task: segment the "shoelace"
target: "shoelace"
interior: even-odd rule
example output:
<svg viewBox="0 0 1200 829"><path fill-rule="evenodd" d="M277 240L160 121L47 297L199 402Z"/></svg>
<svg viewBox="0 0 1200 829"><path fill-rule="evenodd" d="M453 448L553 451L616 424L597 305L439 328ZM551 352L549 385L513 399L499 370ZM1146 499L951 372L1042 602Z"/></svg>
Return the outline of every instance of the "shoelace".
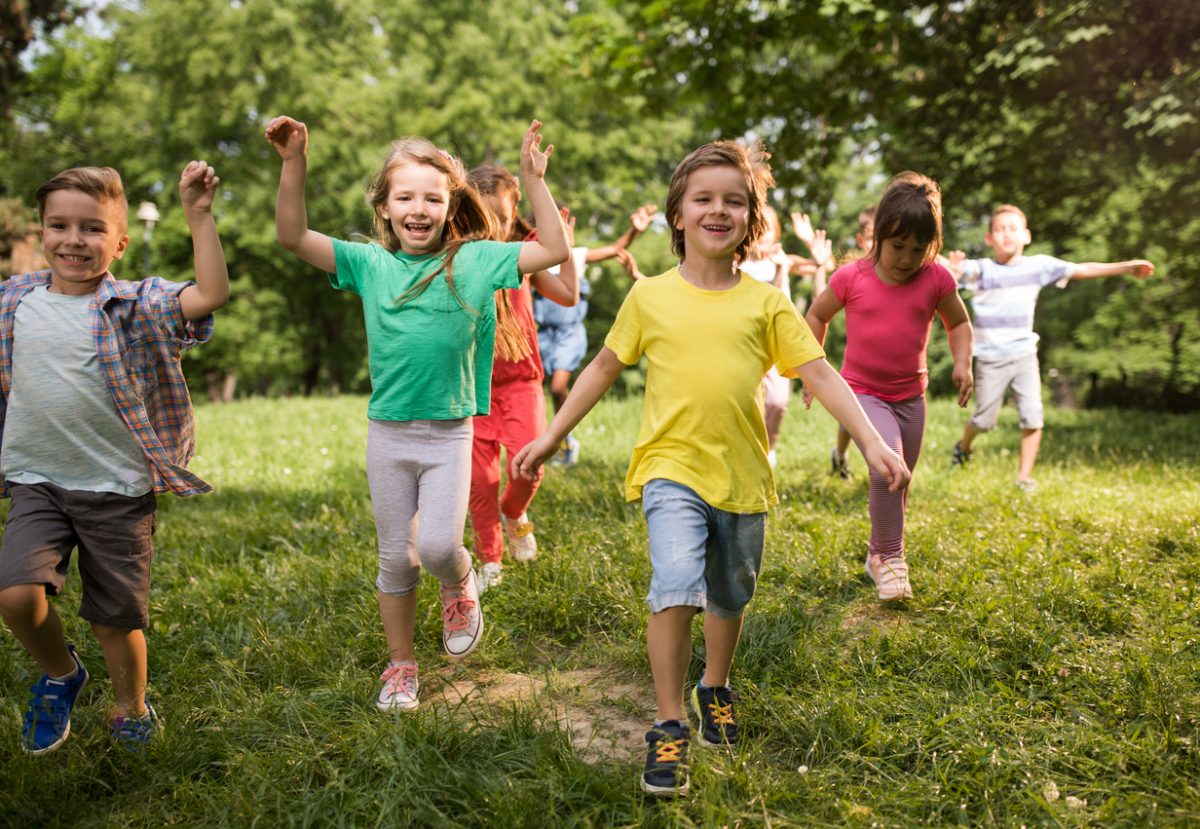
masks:
<svg viewBox="0 0 1200 829"><path fill-rule="evenodd" d="M451 631L461 631L470 628L471 621L468 614L476 605L475 601L465 596L443 597L444 606L442 613L442 619L447 629Z"/></svg>
<svg viewBox="0 0 1200 829"><path fill-rule="evenodd" d="M418 665L391 665L380 675L380 680L384 682L387 693L393 695L397 694L416 695L416 682L418 674Z"/></svg>
<svg viewBox="0 0 1200 829"><path fill-rule="evenodd" d="M734 725L733 710L733 701L723 704L715 697L713 702L709 703L708 707L712 716L713 722L718 725Z"/></svg>
<svg viewBox="0 0 1200 829"><path fill-rule="evenodd" d="M656 757L656 761L660 763L675 762L680 762L682 759L682 753L687 741L684 739L677 739L673 740L665 739L660 739L655 746Z"/></svg>

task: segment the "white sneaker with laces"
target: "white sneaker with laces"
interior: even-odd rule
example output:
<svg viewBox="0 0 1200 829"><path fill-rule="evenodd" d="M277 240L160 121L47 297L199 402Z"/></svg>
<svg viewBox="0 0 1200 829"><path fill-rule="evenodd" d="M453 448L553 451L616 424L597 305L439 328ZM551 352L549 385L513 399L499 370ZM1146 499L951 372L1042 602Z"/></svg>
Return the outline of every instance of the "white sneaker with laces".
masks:
<svg viewBox="0 0 1200 829"><path fill-rule="evenodd" d="M475 649L482 637L483 629L483 616L479 601L479 590L475 571L470 569L464 581L458 585L442 586L441 591L444 647L451 659L463 659Z"/></svg>
<svg viewBox="0 0 1200 829"><path fill-rule="evenodd" d="M482 593L491 588L500 585L503 580L503 565L499 562L486 562L481 567L477 575L478 591Z"/></svg>
<svg viewBox="0 0 1200 829"><path fill-rule="evenodd" d="M864 567L866 572L878 589L878 598L882 601L893 601L909 599L913 596L908 576L908 564L903 556L892 558L884 561L868 553Z"/></svg>
<svg viewBox="0 0 1200 829"><path fill-rule="evenodd" d="M398 662L392 661L380 677L383 685L377 700L377 707L381 710L412 710L418 707L418 666L416 662Z"/></svg>
<svg viewBox="0 0 1200 829"><path fill-rule="evenodd" d="M515 560L525 562L533 561L537 555L537 542L534 533L534 524L528 520L526 513L522 513L517 519L510 519L506 516L501 515L504 531L508 540L510 553Z"/></svg>

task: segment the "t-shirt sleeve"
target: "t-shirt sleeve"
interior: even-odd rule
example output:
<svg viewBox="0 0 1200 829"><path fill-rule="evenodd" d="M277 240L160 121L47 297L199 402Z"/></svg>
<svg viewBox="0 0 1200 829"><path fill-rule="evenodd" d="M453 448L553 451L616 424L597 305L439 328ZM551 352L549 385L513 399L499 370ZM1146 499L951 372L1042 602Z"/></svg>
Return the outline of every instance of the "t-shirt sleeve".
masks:
<svg viewBox="0 0 1200 829"><path fill-rule="evenodd" d="M518 260L522 242L475 241L466 243L455 257L455 272L459 273L460 261L478 272L486 275L494 290L519 288L522 282L522 276L518 268Z"/></svg>
<svg viewBox="0 0 1200 829"><path fill-rule="evenodd" d="M210 341L213 332L214 320L212 313L198 319L188 320L184 317L179 297L186 288L197 284L193 281L175 282L152 276L139 284L138 311L156 323L161 329L168 333L174 344L182 350Z"/></svg>
<svg viewBox="0 0 1200 829"><path fill-rule="evenodd" d="M635 284L627 295L605 340L604 345L614 352L618 359L625 365L633 365L638 363L644 350L643 333L640 317L638 299L640 282Z"/></svg>
<svg viewBox="0 0 1200 829"><path fill-rule="evenodd" d="M829 280L828 287L834 294L842 305L845 305L855 265L852 263L843 266L837 269Z"/></svg>
<svg viewBox="0 0 1200 829"><path fill-rule="evenodd" d="M935 294L939 302L949 294L957 291L958 287L958 283L948 269L938 263L934 263L932 266L935 276Z"/></svg>
<svg viewBox="0 0 1200 829"><path fill-rule="evenodd" d="M1076 264L1047 255L1039 255L1038 260L1041 267L1040 281L1043 287L1060 281L1070 280L1076 269Z"/></svg>
<svg viewBox="0 0 1200 829"><path fill-rule="evenodd" d="M374 244L355 243L334 239L333 243L336 267L336 271L327 276L335 289L349 291L358 295L362 294L363 277L373 256L383 249Z"/></svg>
<svg viewBox="0 0 1200 829"><path fill-rule="evenodd" d="M798 375L794 368L824 357L825 353L807 324L800 319L793 305L780 293L777 298L773 296L769 307L768 346L772 362L781 375L794 378Z"/></svg>

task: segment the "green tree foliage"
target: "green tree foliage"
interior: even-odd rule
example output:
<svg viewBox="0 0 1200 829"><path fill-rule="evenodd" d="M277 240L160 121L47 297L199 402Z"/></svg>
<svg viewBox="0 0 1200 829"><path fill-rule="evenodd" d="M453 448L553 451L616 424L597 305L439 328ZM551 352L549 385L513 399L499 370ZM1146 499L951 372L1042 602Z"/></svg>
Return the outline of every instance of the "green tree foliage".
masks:
<svg viewBox="0 0 1200 829"><path fill-rule="evenodd" d="M1153 258L1160 270L1146 285L1123 279L1078 286L1044 300L1038 314L1049 363L1089 381L1096 399L1195 407L1200 401L1200 336L1194 310L1200 302L1200 186L1194 161L1200 146L1200 9L1194 3L1151 0L947 0L913 3L906 0L738 0L643 3L622 29L591 34L600 69L642 84L655 100L708 101L703 125L726 135L762 135L775 152L779 183L833 223L845 226L857 205L837 200L837 184L858 161L878 159L885 171L916 168L939 178L945 192L951 239L982 255L980 224L994 202L1016 202L1028 212L1035 239L1051 240L1043 249L1081 261Z"/></svg>
<svg viewBox="0 0 1200 829"><path fill-rule="evenodd" d="M191 268L190 242L177 204L176 175L188 160L201 156L215 165L223 181L216 212L236 288L230 305L220 312L215 343L195 354L191 375L224 385L225 374L235 372L243 389L266 392L365 389L365 337L357 298L332 291L323 277L275 244L273 219L279 160L261 136L268 117L285 112L308 122L311 131L308 214L312 227L342 238L371 232L364 191L392 139L409 134L425 135L473 164L492 159L516 168L521 137L531 117L539 117L556 148L549 178L553 193L577 211L581 244L620 232L632 207L643 201L661 201L668 167L695 138L688 118L650 113L639 95L600 89L573 71L578 55L566 41L568 21L561 10L528 0L501 5L452 2L432 5L411 0L233 0L143 0L135 5L109 6L100 32L74 27L59 33L36 59L15 103L20 127L8 142L8 151L22 163L0 169L0 182L25 195L51 172L76 163L109 164L122 171L132 206L153 199L164 216L154 236L154 271L185 276ZM134 227L132 248L115 269L119 277L141 276L142 238Z"/></svg>

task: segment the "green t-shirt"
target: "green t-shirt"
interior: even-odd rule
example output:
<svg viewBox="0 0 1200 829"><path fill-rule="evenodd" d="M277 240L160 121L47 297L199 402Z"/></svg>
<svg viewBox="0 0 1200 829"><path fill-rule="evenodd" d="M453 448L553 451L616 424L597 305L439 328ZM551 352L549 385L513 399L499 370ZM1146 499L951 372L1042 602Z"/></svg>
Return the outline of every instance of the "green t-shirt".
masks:
<svg viewBox="0 0 1200 829"><path fill-rule="evenodd" d="M409 288L442 264L442 255L411 256L399 251L392 253L380 245L333 241L337 271L328 277L335 288L358 294L362 299L367 336L372 393L368 408L369 418L394 421L459 419L489 412L495 329L495 289L519 287L521 278L517 264L521 243L478 241L464 244L453 259L454 297L442 271L422 293L402 304L396 300Z"/></svg>

